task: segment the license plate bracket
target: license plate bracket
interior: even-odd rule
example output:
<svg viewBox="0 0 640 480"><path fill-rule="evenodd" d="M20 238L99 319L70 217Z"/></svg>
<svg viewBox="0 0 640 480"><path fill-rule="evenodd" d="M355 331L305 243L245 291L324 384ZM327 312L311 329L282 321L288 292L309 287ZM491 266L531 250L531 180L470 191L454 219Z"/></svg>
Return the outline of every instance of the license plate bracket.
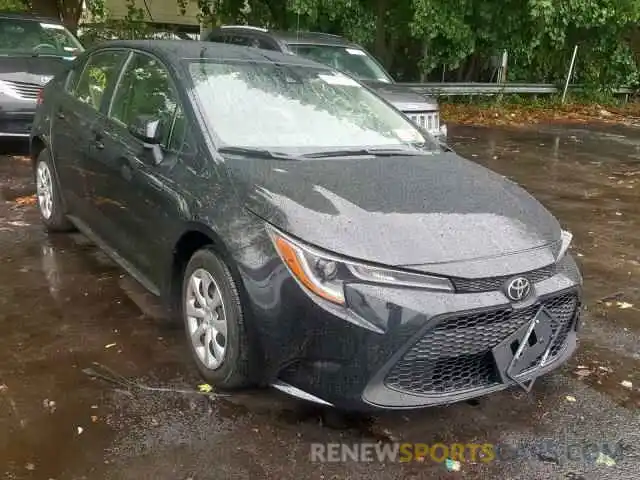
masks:
<svg viewBox="0 0 640 480"><path fill-rule="evenodd" d="M533 367L538 368L545 365L560 328L556 329L555 335L552 326L554 320L550 313L542 306L532 319L506 338L492 349L495 365L503 383L515 382L528 393L532 389L535 377L523 382L518 377L531 368L533 362L540 358L539 363Z"/></svg>

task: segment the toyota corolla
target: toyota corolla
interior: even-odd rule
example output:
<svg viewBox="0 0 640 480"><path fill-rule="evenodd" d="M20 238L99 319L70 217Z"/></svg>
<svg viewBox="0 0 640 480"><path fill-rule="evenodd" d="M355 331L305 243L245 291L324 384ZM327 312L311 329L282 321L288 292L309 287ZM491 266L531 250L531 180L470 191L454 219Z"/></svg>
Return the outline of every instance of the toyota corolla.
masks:
<svg viewBox="0 0 640 480"><path fill-rule="evenodd" d="M529 389L536 378L560 366L575 351L581 299L581 275L569 251L571 236L539 202L510 180L465 159L436 142L393 107L354 80L327 67L295 56L214 43L157 41L115 42L88 50L44 89L30 141L41 217L48 231L81 230L167 305L173 316L184 323L188 348L203 378L223 390L258 384L269 385L309 401L351 409L420 407L453 402L515 386Z"/></svg>

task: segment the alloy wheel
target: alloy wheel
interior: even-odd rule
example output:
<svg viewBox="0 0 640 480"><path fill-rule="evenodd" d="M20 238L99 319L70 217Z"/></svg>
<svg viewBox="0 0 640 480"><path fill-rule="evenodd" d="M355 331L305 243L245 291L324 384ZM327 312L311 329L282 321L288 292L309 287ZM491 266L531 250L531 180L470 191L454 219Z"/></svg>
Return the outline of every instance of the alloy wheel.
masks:
<svg viewBox="0 0 640 480"><path fill-rule="evenodd" d="M199 359L206 368L213 370L217 369L224 360L227 342L227 320L224 303L221 294L221 290L211 274L206 270L201 268L194 271L189 278L185 298L185 313L187 317L188 334L193 347Z"/></svg>
<svg viewBox="0 0 640 480"><path fill-rule="evenodd" d="M36 188L38 200L38 204L42 215L47 220L51 218L53 211L53 184L50 169L47 163L42 161L38 163L36 178Z"/></svg>

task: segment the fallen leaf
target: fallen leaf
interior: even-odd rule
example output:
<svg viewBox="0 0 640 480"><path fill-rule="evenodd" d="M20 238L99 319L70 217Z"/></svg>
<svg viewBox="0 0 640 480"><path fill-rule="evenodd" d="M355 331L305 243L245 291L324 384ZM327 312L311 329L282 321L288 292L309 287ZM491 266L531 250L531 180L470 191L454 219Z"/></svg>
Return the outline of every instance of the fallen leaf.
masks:
<svg viewBox="0 0 640 480"><path fill-rule="evenodd" d="M632 308L633 306L633 304L626 302L617 302L616 305L621 309L625 309Z"/></svg>
<svg viewBox="0 0 640 480"><path fill-rule="evenodd" d="M47 409L52 413L56 410L56 402L48 399L45 399L43 402L43 407Z"/></svg>
<svg viewBox="0 0 640 480"><path fill-rule="evenodd" d="M84 429L82 427L78 426L77 429L77 434L80 435L83 433Z"/></svg>
<svg viewBox="0 0 640 480"><path fill-rule="evenodd" d="M4 392L4 391L8 390L8 386L5 384L0 384L0 392Z"/></svg>
<svg viewBox="0 0 640 480"><path fill-rule="evenodd" d="M105 345L105 349L109 349L117 345L116 343L113 343Z"/></svg>
<svg viewBox="0 0 640 480"><path fill-rule="evenodd" d="M588 370L578 370L574 372L577 376L582 377L586 377L590 375L592 371Z"/></svg>
<svg viewBox="0 0 640 480"><path fill-rule="evenodd" d="M609 456L601 452L600 451L596 460L596 464L600 464L608 466L615 466L616 464L615 460Z"/></svg>
<svg viewBox="0 0 640 480"><path fill-rule="evenodd" d="M96 416L91 416L91 419L93 423L96 423L98 421L98 417Z"/></svg>
<svg viewBox="0 0 640 480"><path fill-rule="evenodd" d="M203 393L209 393L213 391L213 389L211 385L204 383L206 384L202 384L198 385L198 390Z"/></svg>
<svg viewBox="0 0 640 480"><path fill-rule="evenodd" d="M567 401L572 403L576 402L576 398L574 396L568 395L565 397Z"/></svg>
<svg viewBox="0 0 640 480"><path fill-rule="evenodd" d="M27 463L25 466L26 470L33 471L35 470L35 464L31 463Z"/></svg>
<svg viewBox="0 0 640 480"><path fill-rule="evenodd" d="M603 366L599 366L598 369L607 373L610 373L614 370L608 367Z"/></svg>
<svg viewBox="0 0 640 480"><path fill-rule="evenodd" d="M18 197L15 199L15 203L22 206L29 205L35 205L37 201L37 199L35 195L32 195L28 196Z"/></svg>
<svg viewBox="0 0 640 480"><path fill-rule="evenodd" d="M621 384L622 386L628 389L632 389L633 387L633 385L631 381L625 380L621 382Z"/></svg>

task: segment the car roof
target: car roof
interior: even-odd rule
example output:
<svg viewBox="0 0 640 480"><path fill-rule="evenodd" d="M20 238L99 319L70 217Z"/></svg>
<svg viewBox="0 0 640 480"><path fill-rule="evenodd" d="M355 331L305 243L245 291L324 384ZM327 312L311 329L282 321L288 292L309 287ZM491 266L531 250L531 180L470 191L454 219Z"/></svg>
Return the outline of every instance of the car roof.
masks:
<svg viewBox="0 0 640 480"><path fill-rule="evenodd" d="M113 40L104 42L86 51L85 54L91 54L94 50L104 48L129 48L148 52L153 54L169 63L177 63L184 59L195 59L202 58L209 59L265 62L314 67L324 70L333 71L330 67L304 58L300 56L242 46L203 41L165 40Z"/></svg>
<svg viewBox="0 0 640 480"><path fill-rule="evenodd" d="M58 18L35 15L27 13L18 13L4 12L0 12L0 19L4 19L29 20L39 22L53 23L62 25L62 22Z"/></svg>
<svg viewBox="0 0 640 480"><path fill-rule="evenodd" d="M325 45L348 46L357 46L357 44L337 35L318 32L301 32L281 31L269 32L269 33L279 40L289 44L310 44Z"/></svg>
<svg viewBox="0 0 640 480"><path fill-rule="evenodd" d="M328 45L351 46L358 46L358 45L340 36L321 32L285 31L270 30L258 27L238 25L229 25L220 27L216 30L224 31L250 33L267 35L277 40L287 44L307 44Z"/></svg>

